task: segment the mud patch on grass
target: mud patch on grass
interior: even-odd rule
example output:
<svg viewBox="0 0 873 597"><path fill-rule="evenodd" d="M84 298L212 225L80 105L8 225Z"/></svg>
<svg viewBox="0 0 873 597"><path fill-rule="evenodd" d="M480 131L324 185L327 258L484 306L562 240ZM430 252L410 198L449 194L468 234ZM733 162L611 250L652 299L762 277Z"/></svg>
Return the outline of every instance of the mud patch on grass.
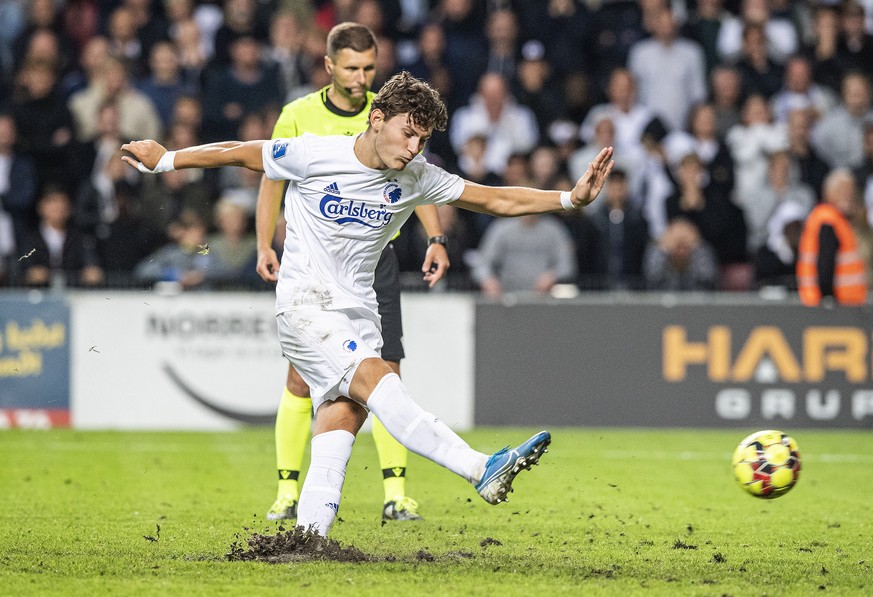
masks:
<svg viewBox="0 0 873 597"><path fill-rule="evenodd" d="M475 557L472 553L465 551L454 551L441 556L435 556L425 549L421 549L413 554L401 557L391 554L383 556L368 554L352 545L342 545L338 541L320 536L312 530L305 530L301 527L295 527L288 530L280 526L276 534L252 533L245 537L237 536L225 558L229 561L253 561L280 564L319 561L358 563L392 562L407 563L437 562L443 560L471 559Z"/></svg>
<svg viewBox="0 0 873 597"><path fill-rule="evenodd" d="M305 530L301 527L295 527L288 530L280 531L274 535L254 533L245 538L238 538L231 546L231 550L226 556L229 561L257 561L273 563L285 563L315 561L323 560L358 563L365 562L388 561L387 559L369 555L353 546L343 546L337 541L319 535L311 530Z"/></svg>

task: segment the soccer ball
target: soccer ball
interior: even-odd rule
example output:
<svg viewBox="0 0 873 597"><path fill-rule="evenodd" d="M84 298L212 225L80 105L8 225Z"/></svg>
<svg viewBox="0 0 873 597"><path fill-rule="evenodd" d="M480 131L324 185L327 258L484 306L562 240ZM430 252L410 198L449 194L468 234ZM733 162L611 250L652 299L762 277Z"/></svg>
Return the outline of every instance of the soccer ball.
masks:
<svg viewBox="0 0 873 597"><path fill-rule="evenodd" d="M734 452L732 462L734 477L742 489L756 497L770 499L778 497L788 492L797 482L801 468L801 459L797 443L783 432L775 430L767 430L753 433L741 441Z"/></svg>

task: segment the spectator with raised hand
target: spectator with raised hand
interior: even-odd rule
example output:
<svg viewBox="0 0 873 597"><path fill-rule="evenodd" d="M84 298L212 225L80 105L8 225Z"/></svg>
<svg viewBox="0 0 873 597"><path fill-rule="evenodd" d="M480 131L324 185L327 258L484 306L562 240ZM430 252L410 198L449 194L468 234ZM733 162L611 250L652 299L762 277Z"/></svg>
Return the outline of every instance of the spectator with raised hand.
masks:
<svg viewBox="0 0 873 597"><path fill-rule="evenodd" d="M637 82L640 102L660 118L669 130L682 129L687 121L689 107L706 99L705 59L701 47L695 42L679 37L677 23L669 7L662 6L652 11L652 37L638 42L630 50L627 65Z"/></svg>
<svg viewBox="0 0 873 597"><path fill-rule="evenodd" d="M816 123L811 134L812 144L831 168L857 168L863 160L863 119L871 114L871 83L869 78L860 72L852 72L843 77L840 104Z"/></svg>
<svg viewBox="0 0 873 597"><path fill-rule="evenodd" d="M643 270L647 288L651 290L674 291L707 291L715 289L718 276L718 267L714 251L701 237L696 225L683 218L678 218L669 222L664 232L657 241L649 244L645 253Z"/></svg>
<svg viewBox="0 0 873 597"><path fill-rule="evenodd" d="M487 73L479 80L478 91L469 104L458 109L455 113L449 131L449 138L456 153L460 153L465 143L474 135L485 134L487 138L486 162L490 171L501 174L505 168L508 157L514 153L531 151L539 139L539 130L533 112L525 106L519 105L509 93L508 85L504 77L497 73Z"/></svg>

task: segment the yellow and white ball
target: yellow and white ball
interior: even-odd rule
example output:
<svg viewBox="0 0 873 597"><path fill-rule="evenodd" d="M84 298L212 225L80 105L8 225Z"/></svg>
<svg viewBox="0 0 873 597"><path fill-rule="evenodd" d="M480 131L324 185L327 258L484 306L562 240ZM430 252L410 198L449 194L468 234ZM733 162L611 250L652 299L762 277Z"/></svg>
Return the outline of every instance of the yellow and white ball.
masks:
<svg viewBox="0 0 873 597"><path fill-rule="evenodd" d="M775 430L767 430L753 433L741 441L734 452L732 463L734 476L740 487L755 497L770 499L778 497L788 492L797 482L801 468L801 459L797 443L783 432Z"/></svg>

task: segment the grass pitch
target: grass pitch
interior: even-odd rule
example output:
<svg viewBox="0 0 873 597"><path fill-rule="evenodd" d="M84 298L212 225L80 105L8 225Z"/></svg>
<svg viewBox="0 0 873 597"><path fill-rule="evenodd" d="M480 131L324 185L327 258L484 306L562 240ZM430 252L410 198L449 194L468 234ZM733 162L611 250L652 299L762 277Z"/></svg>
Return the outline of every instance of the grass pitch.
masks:
<svg viewBox="0 0 873 597"><path fill-rule="evenodd" d="M770 501L752 498L740 490L731 478L730 455L737 442L751 431L671 430L553 429L554 442L538 467L519 476L509 503L489 507L465 482L424 459L411 455L408 490L420 503L425 522L381 524L381 475L371 437L362 434L350 463L340 518L330 537L375 557L373 563L320 562L286 564L226 561L232 544L252 533L275 534L277 526L262 517L275 495L272 429L255 429L232 433L124 433L54 430L46 432L2 431L0 439L0 595L285 595L303 591L312 595L525 595L529 594L612 595L870 595L873 591L873 443L869 432L823 432L786 429L799 443L804 465L798 485L784 497ZM534 429L485 429L463 435L476 448L487 452L526 439Z"/></svg>

